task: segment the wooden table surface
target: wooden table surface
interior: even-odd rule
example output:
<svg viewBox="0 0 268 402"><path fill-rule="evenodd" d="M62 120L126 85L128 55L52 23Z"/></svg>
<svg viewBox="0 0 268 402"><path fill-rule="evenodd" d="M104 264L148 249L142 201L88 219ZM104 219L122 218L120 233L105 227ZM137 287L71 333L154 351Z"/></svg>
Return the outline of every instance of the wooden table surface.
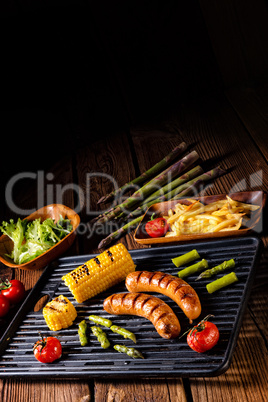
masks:
<svg viewBox="0 0 268 402"><path fill-rule="evenodd" d="M87 223L91 217L89 210L93 211L102 208L96 204L98 199L112 189L112 184L109 180L93 175L97 172L104 172L114 177L120 186L149 168L183 140L197 151L207 167L220 165L227 170L226 174L215 181L206 190L207 194L227 193L231 190L268 190L268 143L267 138L268 126L267 111L268 101L267 88L254 88L233 89L223 94L212 95L188 104L180 104L167 116L157 123L151 124L135 125L129 130L121 130L111 137L107 136L93 142L86 134L86 128L78 126L76 118L62 121L72 141L68 146L68 151L44 171L44 190L41 195L45 205L55 201L57 189L62 188L62 202L69 207L79 209L82 224ZM267 351L268 339L268 299L267 290L268 278L267 263L268 259L267 246L266 225L264 225L263 238L265 248L259 265L230 368L221 376L212 378L124 380L104 380L100 379L78 380L56 380L8 379L0 380L0 401L40 401L44 402L93 401L99 402L106 401L195 401L247 401L254 402L267 401L268 355ZM37 204L37 191L32 181L28 180L27 184L16 191L16 204L23 208L35 208ZM77 236L76 241L65 255L73 255L89 253L97 251L97 239L86 234ZM17 270L11 274L24 282L27 290L32 289L42 271L29 272ZM131 233L120 240L130 249L138 248ZM1 217L7 220L10 212L7 205L3 205ZM88 173L93 173L89 189Z"/></svg>

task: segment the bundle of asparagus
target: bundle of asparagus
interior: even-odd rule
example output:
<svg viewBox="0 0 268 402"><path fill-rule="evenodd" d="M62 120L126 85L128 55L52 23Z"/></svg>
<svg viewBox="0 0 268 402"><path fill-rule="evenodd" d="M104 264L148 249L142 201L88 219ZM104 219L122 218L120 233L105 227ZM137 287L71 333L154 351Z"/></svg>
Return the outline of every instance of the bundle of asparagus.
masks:
<svg viewBox="0 0 268 402"><path fill-rule="evenodd" d="M138 185L145 182L145 181L153 176L164 168L172 161L186 150L187 147L185 142L183 142L176 147L166 156L162 160L133 180L125 184L121 187L115 190L107 195L102 197L98 200L97 204L103 203L109 201L119 193L123 193L135 185Z"/></svg>
<svg viewBox="0 0 268 402"><path fill-rule="evenodd" d="M114 240L129 232L133 229L137 227L147 209L154 203L178 199L189 195L196 194L201 184L209 180L211 180L225 173L219 166L209 171L204 173L200 165L193 166L198 161L199 156L196 151L192 151L149 181L120 204L109 209L92 220L90 224L98 225L102 225L110 221L115 220L122 225L120 228L109 235L99 243L98 248L106 247ZM176 155L183 152L187 146L183 142L161 161L148 171L135 180L135 184L140 183L152 175L152 171L154 172L159 171L159 167L167 166L167 163ZM99 202L106 201L116 194L133 184L133 180L115 191L100 199Z"/></svg>
<svg viewBox="0 0 268 402"><path fill-rule="evenodd" d="M180 173L186 170L198 160L199 156L196 151L192 151L192 152L181 159L170 167L165 170L138 190L133 193L129 198L122 203L109 210L103 214L91 221L91 223L97 224L99 225L109 221L115 218L123 212L129 210L137 204L144 202L147 196L151 195L154 192L166 184Z"/></svg>

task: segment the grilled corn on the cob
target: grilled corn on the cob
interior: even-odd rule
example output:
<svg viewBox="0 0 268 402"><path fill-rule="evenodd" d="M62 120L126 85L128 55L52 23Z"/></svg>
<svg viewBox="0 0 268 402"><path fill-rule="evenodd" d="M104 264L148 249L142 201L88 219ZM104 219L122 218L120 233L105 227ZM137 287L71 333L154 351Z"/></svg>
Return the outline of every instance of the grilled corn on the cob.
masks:
<svg viewBox="0 0 268 402"><path fill-rule="evenodd" d="M135 271L135 266L130 254L122 243L120 243L99 254L97 257L93 258L66 275L62 277L65 283L69 288L77 302L80 303L104 291L125 279L129 273Z"/></svg>
<svg viewBox="0 0 268 402"><path fill-rule="evenodd" d="M57 331L63 328L66 328L72 325L77 315L76 309L73 305L67 298L62 295L60 295L48 303L46 305L43 309L43 314L46 322L50 330Z"/></svg>

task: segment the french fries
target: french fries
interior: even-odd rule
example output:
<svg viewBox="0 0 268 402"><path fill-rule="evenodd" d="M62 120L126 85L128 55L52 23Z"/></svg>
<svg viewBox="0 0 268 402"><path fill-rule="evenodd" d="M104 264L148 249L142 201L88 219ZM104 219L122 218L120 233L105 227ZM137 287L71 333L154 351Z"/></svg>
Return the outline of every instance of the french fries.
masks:
<svg viewBox="0 0 268 402"><path fill-rule="evenodd" d="M176 204L174 209L169 209L168 216L164 216L169 224L171 230L166 233L166 237L171 237L181 235L224 231L239 230L243 223L249 219L246 215L260 208L259 205L247 204L234 200L226 195L226 199L213 202L206 205L202 204L200 201L188 199L190 205L181 204L181 203Z"/></svg>

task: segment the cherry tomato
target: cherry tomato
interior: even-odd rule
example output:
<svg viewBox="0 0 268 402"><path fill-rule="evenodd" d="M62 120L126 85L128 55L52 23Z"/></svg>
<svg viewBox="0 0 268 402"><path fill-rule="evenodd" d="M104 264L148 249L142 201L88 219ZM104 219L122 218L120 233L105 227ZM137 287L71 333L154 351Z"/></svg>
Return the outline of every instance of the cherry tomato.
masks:
<svg viewBox="0 0 268 402"><path fill-rule="evenodd" d="M18 280L14 279L14 280L2 282L0 285L1 292L3 296L4 296L8 299L10 303L15 304L21 302L25 295L25 288L22 282Z"/></svg>
<svg viewBox="0 0 268 402"><path fill-rule="evenodd" d="M187 336L187 342L190 347L195 351L201 353L206 351L214 347L217 343L219 339L219 331L217 326L213 323L206 320L212 315L209 315L202 320L199 324L191 329Z"/></svg>
<svg viewBox="0 0 268 402"><path fill-rule="evenodd" d="M4 317L8 312L10 308L10 304L8 299L4 296L1 293L0 296L0 317Z"/></svg>
<svg viewBox="0 0 268 402"><path fill-rule="evenodd" d="M62 354L62 347L60 342L57 338L53 337L41 337L41 339L36 342L33 349L34 355L37 360L43 363L50 363L60 358Z"/></svg>
<svg viewBox="0 0 268 402"><path fill-rule="evenodd" d="M167 221L165 218L161 217L148 221L145 225L145 229L149 236L152 237L160 237L165 235L168 230L169 226Z"/></svg>

